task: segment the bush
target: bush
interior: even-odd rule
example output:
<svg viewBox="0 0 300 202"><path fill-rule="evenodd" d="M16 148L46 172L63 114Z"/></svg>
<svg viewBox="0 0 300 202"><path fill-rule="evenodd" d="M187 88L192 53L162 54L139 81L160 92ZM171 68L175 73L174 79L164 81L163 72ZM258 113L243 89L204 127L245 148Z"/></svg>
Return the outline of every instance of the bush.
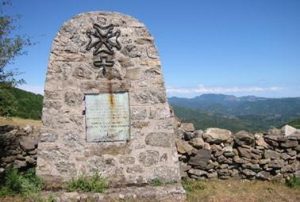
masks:
<svg viewBox="0 0 300 202"><path fill-rule="evenodd" d="M0 196L13 195L19 194L24 195L30 195L30 194L39 192L42 188L42 183L41 179L36 176L35 171L34 169L30 169L27 171L22 173L17 170L18 169L10 168L4 174L3 178L1 179L0 192Z"/></svg>
<svg viewBox="0 0 300 202"><path fill-rule="evenodd" d="M286 181L286 185L289 187L294 188L300 188L300 178L298 177L294 177L296 176L293 177L290 179Z"/></svg>
<svg viewBox="0 0 300 202"><path fill-rule="evenodd" d="M82 175L75 179L73 179L69 182L67 184L67 190L70 191L76 191L91 192L95 192L102 193L108 188L108 184L105 178L101 177L102 176L96 173L94 175L90 177L84 176Z"/></svg>

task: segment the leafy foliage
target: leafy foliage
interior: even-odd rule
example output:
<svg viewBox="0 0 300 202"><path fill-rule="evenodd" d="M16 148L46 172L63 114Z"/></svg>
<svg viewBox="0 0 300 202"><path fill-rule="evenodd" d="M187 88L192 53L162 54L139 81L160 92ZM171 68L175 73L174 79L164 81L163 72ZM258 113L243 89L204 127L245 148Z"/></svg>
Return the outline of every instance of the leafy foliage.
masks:
<svg viewBox="0 0 300 202"><path fill-rule="evenodd" d="M31 169L23 173L20 173L17 169L11 168L5 172L5 173L1 180L0 191L0 196L15 195L17 194L26 195L39 192L42 188L43 183L42 182L40 178L38 178L35 174L35 170Z"/></svg>
<svg viewBox="0 0 300 202"><path fill-rule="evenodd" d="M24 80L15 78L19 74L17 70L6 70L5 67L10 63L18 56L26 53L23 51L24 47L32 44L27 37L18 35L14 35L13 33L16 29L16 22L17 18L9 16L4 14L3 10L0 10L0 88L10 86L14 86L24 82ZM10 4L10 2L6 0L0 0L1 9Z"/></svg>
<svg viewBox="0 0 300 202"><path fill-rule="evenodd" d="M70 191L76 191L91 192L95 192L102 193L108 188L108 184L105 178L101 177L102 176L97 173L94 174L94 175L90 177L84 176L83 175L78 177L79 178L73 179L67 183L67 190Z"/></svg>
<svg viewBox="0 0 300 202"><path fill-rule="evenodd" d="M42 110L42 106L43 96L12 87L13 88L7 88L1 89L0 87L0 115L3 116L15 116L23 118L39 119L41 118Z"/></svg>

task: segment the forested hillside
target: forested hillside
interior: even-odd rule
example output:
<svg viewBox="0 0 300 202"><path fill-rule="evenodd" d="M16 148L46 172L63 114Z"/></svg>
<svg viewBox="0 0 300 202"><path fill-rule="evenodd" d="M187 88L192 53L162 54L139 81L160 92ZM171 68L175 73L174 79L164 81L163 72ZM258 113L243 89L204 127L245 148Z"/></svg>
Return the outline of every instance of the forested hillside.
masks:
<svg viewBox="0 0 300 202"><path fill-rule="evenodd" d="M264 131L274 127L278 127L300 117L300 98L263 98L251 96L241 97L237 97L229 95L223 95L207 94L192 98L179 98L175 97L169 98L169 102L173 107L176 115L183 120L193 122L198 129L205 129L208 127L216 127L225 128L234 131L242 130L257 131ZM291 122L291 124L295 124L299 123L299 119L298 122Z"/></svg>
<svg viewBox="0 0 300 202"><path fill-rule="evenodd" d="M38 94L36 94L29 92L16 88L1 88L0 91L0 110L1 116L8 116L26 118L35 119L39 119L41 118L42 110L42 106L43 96Z"/></svg>

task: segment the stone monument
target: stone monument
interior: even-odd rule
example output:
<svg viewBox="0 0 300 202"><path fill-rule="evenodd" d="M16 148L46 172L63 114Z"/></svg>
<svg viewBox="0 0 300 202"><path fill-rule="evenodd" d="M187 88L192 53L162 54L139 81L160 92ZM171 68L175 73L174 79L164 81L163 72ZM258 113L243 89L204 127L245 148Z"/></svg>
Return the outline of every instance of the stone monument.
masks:
<svg viewBox="0 0 300 202"><path fill-rule="evenodd" d="M165 182L176 182L180 181L179 165L173 135L173 122L166 96L160 61L154 43L153 39L143 24L131 17L113 12L91 12L78 15L63 25L53 42L45 84L41 136L38 147L37 174L43 178L46 183L60 183L80 175L90 176L97 172L108 179L111 186L146 184L155 179Z"/></svg>

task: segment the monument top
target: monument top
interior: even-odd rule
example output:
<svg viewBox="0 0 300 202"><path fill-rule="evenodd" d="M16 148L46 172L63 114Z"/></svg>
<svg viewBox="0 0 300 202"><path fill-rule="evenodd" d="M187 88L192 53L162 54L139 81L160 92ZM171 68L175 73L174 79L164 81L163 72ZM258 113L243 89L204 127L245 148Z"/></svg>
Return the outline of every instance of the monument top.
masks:
<svg viewBox="0 0 300 202"><path fill-rule="evenodd" d="M155 179L168 182L180 181L179 166L173 135L173 122L166 96L159 58L155 47L153 38L143 24L132 17L112 12L90 12L80 14L64 24L55 38L52 46L46 79L43 108L43 124L37 162L37 173L48 183L65 181L79 175L92 175L95 171L107 178L112 185L133 184L143 184Z"/></svg>

